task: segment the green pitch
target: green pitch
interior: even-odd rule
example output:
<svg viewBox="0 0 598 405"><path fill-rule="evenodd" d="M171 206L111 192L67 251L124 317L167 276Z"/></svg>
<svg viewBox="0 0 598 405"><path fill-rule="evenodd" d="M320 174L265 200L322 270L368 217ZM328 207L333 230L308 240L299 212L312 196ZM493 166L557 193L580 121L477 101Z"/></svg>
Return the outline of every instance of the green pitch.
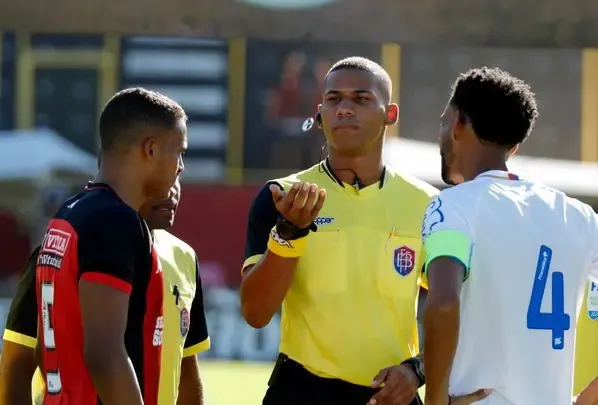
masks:
<svg viewBox="0 0 598 405"><path fill-rule="evenodd" d="M202 361L200 358L200 370L206 394L205 399L206 405L260 405L267 386L267 382L269 378L273 365L272 363L227 362L219 361Z"/></svg>

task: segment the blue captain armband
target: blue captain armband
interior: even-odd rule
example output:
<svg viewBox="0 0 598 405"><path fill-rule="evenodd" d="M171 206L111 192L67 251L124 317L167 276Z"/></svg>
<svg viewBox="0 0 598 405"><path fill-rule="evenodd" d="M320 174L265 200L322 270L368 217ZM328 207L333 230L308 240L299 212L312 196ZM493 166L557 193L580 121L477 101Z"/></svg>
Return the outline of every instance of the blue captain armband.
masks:
<svg viewBox="0 0 598 405"><path fill-rule="evenodd" d="M434 232L427 237L424 243L426 252L425 265L425 269L435 259L439 257L450 257L462 263L465 269L464 281L468 277L471 264L471 259L473 244L470 237L458 231L449 230L440 231Z"/></svg>

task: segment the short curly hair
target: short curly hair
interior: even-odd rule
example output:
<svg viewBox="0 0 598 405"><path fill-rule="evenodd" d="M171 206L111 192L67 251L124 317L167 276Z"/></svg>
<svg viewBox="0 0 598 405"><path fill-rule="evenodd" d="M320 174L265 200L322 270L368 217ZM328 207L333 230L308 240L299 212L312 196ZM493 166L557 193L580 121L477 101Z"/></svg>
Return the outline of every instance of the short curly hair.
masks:
<svg viewBox="0 0 598 405"><path fill-rule="evenodd" d="M470 70L458 77L453 86L450 104L460 113L460 118L469 121L476 135L480 140L504 147L511 148L523 142L531 132L538 114L535 96L527 83L498 68L483 67Z"/></svg>

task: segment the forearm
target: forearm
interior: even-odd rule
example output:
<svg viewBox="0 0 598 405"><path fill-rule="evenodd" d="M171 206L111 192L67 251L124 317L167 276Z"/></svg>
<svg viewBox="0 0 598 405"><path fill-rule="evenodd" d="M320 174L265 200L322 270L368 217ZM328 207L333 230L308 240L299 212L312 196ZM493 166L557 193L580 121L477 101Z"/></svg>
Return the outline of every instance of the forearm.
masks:
<svg viewBox="0 0 598 405"><path fill-rule="evenodd" d="M425 353L424 366L426 374L426 405L447 404L449 394L448 389L450 373L458 342L460 315L460 307L458 298L447 300L435 300L430 296L426 305L424 316L424 349Z"/></svg>
<svg viewBox="0 0 598 405"><path fill-rule="evenodd" d="M94 385L103 405L143 405L142 395L139 386L133 366L126 354L124 347L120 350L116 350L90 353L86 353L85 357L86 363L91 375Z"/></svg>
<svg viewBox="0 0 598 405"><path fill-rule="evenodd" d="M181 376L179 386L179 394L177 402L177 405L203 405L204 401L203 388L202 382L200 376L197 356L191 356L183 359L181 370Z"/></svg>
<svg viewBox="0 0 598 405"><path fill-rule="evenodd" d="M260 261L252 267L247 270L243 277L240 289L241 302L243 315L248 324L255 328L261 328L267 325L273 316L279 309L293 280L294 273L298 258L284 258L268 251Z"/></svg>

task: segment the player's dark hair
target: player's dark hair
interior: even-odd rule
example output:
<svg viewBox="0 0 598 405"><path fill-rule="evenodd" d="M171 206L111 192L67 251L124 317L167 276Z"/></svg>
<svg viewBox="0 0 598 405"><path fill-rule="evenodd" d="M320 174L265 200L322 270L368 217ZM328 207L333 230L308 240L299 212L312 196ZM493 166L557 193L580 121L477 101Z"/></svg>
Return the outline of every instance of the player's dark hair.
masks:
<svg viewBox="0 0 598 405"><path fill-rule="evenodd" d="M155 127L167 129L175 128L181 119L186 121L187 117L182 107L177 103L163 94L141 88L129 88L116 93L108 102L101 113L99 126L101 151L108 151L119 145L127 145L136 142L140 133L149 127Z"/></svg>
<svg viewBox="0 0 598 405"><path fill-rule="evenodd" d="M329 74L333 72L345 69L354 69L368 72L377 78L386 103L390 102L392 91L392 81L389 75L384 68L377 63L364 57L352 56L340 60L333 64L327 73Z"/></svg>
<svg viewBox="0 0 598 405"><path fill-rule="evenodd" d="M532 92L530 86L523 81L498 68L483 67L470 70L458 77L453 86L451 101L452 106L459 111L461 119L469 121L477 137L483 141L510 148L523 142L531 132L538 114L535 96Z"/></svg>

